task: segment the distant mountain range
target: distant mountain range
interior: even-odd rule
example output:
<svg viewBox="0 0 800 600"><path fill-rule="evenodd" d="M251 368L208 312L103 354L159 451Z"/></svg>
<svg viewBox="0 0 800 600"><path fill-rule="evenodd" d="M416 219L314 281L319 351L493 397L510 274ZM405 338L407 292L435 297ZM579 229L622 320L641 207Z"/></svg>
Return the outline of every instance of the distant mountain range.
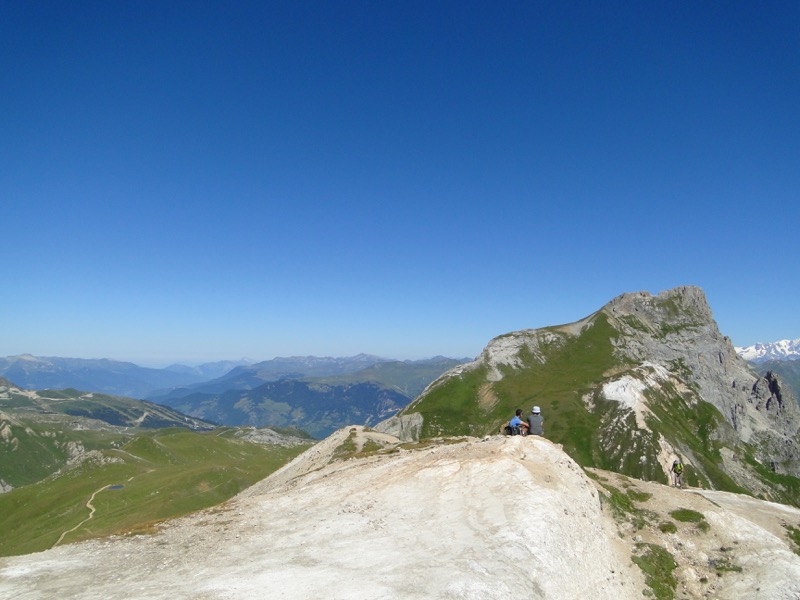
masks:
<svg viewBox="0 0 800 600"><path fill-rule="evenodd" d="M277 357L273 359L250 364L238 365L220 376L199 382L189 382L185 385L175 386L171 389L158 391L147 396L149 400L170 405L170 401L195 393L221 393L231 390L246 390L255 388L269 382L290 379L339 376L350 374L383 362L395 362L391 360L363 353L352 357L319 357L311 356L289 357Z"/></svg>
<svg viewBox="0 0 800 600"><path fill-rule="evenodd" d="M415 361L399 361L365 354L349 357L281 357L256 363L245 360L210 363L196 367L175 365L162 369L143 368L131 363L103 359L15 356L0 359L0 375L24 390L83 390L82 394L103 394L146 399L151 402L179 410L192 417L209 420L221 425L268 427L297 427L316 437L323 437L340 427L351 424L372 425L392 415L416 397L432 381L449 369L468 360L439 357Z"/></svg>
<svg viewBox="0 0 800 600"><path fill-rule="evenodd" d="M757 363L761 363L772 360L800 360L800 339L790 340L787 339L769 343L759 343L745 347L736 347L736 351L741 357L750 362Z"/></svg>
<svg viewBox="0 0 800 600"><path fill-rule="evenodd" d="M212 362L194 366L175 364L162 369L142 367L133 363L106 359L94 359L35 356L28 354L0 358L0 375L23 389L64 389L69 388L135 398L155 398L168 396L173 389L179 388L178 395L183 396L201 386L203 391L223 391L256 387L268 381L314 377L343 376L381 363L398 361L365 354L341 358L307 356L297 357L281 357L256 363L248 359ZM204 385L211 380L216 382L210 387Z"/></svg>
<svg viewBox="0 0 800 600"><path fill-rule="evenodd" d="M372 426L393 415L411 401L409 397L373 383L365 382L351 384L329 385L291 379L284 379L265 383L257 388L246 390L231 389L220 393L193 393L183 398L171 400L169 406L183 413L229 426L282 427L297 427L320 439L347 424L356 424Z"/></svg>
<svg viewBox="0 0 800 600"><path fill-rule="evenodd" d="M416 361L393 361L363 354L348 358L329 358L307 357L281 358L252 365L238 367L223 377L208 382L171 390L167 393L150 397L150 401L169 406L189 415L226 425L297 427L316 437L324 437L339 428L348 424L373 425L391 416L410 402L432 381L452 367L462 364L467 360L438 357Z"/></svg>
<svg viewBox="0 0 800 600"><path fill-rule="evenodd" d="M239 366L253 364L255 361L245 358L243 358L236 361L226 360L211 362L195 366L189 366L182 364L174 364L167 367L164 370L180 374L190 374L202 378L203 381L210 380L221 376L229 372L233 369Z"/></svg>
<svg viewBox="0 0 800 600"><path fill-rule="evenodd" d="M144 398L157 391L204 381L217 377L244 362L241 361L224 361L193 367L173 365L164 369L142 367L133 363L104 359L65 358L59 357L41 357L25 354L0 358L0 375L23 389L64 389L69 388L135 398Z"/></svg>

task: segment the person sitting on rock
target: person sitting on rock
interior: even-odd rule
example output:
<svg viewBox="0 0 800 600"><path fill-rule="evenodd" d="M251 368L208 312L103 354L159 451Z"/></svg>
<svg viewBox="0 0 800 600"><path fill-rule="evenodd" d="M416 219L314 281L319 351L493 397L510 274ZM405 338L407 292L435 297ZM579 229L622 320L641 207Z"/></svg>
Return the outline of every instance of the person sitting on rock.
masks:
<svg viewBox="0 0 800 600"><path fill-rule="evenodd" d="M543 417L541 414L541 410L539 406L534 406L531 413L527 418L528 426L528 435L536 435L543 436Z"/></svg>
<svg viewBox="0 0 800 600"><path fill-rule="evenodd" d="M527 435L528 424L521 419L522 409L517 409L514 416L509 423L509 425L515 433L523 435Z"/></svg>

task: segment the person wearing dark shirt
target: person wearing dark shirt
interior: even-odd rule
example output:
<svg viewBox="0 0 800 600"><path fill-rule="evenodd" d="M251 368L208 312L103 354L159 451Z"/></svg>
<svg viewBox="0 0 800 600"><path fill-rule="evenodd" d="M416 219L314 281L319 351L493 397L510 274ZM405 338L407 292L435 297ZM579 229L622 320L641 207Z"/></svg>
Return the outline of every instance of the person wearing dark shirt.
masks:
<svg viewBox="0 0 800 600"><path fill-rule="evenodd" d="M534 406L531 413L527 418L528 426L528 435L538 435L543 436L543 417L541 414L541 410L539 406Z"/></svg>

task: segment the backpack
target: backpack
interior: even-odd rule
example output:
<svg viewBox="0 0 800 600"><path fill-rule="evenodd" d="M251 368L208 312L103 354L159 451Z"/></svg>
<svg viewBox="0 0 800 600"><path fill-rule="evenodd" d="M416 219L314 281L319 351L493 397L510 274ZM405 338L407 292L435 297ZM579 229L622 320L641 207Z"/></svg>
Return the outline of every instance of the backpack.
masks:
<svg viewBox="0 0 800 600"><path fill-rule="evenodd" d="M683 470L683 464L680 462L676 463L678 464L673 465L673 469L676 474L681 474Z"/></svg>
<svg viewBox="0 0 800 600"><path fill-rule="evenodd" d="M503 430L504 434L507 435L521 435L522 431L520 426L512 427L510 425L506 425Z"/></svg>

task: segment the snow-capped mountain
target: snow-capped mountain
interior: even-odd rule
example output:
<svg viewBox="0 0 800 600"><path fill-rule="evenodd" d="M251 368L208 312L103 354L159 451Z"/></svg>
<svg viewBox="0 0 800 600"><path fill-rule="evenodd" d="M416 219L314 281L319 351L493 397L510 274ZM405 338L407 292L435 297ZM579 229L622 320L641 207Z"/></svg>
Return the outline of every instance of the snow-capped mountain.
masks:
<svg viewBox="0 0 800 600"><path fill-rule="evenodd" d="M741 357L750 362L761 363L770 360L800 360L800 339L793 340L782 340L770 343L759 343L745 347L736 347L736 351Z"/></svg>

